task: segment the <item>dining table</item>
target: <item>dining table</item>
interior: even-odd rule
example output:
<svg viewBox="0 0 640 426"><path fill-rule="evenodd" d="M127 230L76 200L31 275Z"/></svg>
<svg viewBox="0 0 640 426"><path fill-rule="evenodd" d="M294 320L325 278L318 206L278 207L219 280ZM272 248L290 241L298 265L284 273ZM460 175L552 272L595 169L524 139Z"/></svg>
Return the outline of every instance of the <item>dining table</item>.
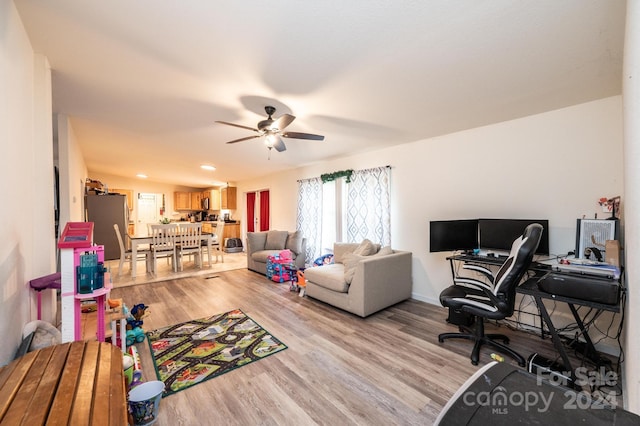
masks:
<svg viewBox="0 0 640 426"><path fill-rule="evenodd" d="M132 259L137 259L137 255L139 247L145 245L152 245L152 238L147 226L141 226L136 228L136 232L133 234L128 234L131 250ZM205 232L201 232L201 240L207 244L208 254L208 266L212 267L212 249L213 241L216 236L215 233ZM137 268L136 261L133 261L131 267L131 277L137 277Z"/></svg>

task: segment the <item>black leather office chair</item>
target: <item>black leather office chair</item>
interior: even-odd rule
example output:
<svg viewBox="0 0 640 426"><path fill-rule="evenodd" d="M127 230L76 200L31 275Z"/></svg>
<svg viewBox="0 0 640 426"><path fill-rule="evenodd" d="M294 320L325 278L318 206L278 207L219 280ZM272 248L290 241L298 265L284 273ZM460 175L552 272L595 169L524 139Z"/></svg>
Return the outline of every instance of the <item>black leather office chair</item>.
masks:
<svg viewBox="0 0 640 426"><path fill-rule="evenodd" d="M475 325L473 329L463 325L459 326L461 333L444 333L439 335L437 340L441 343L448 338L461 338L475 341L471 356L472 365L478 365L480 347L484 344L490 345L499 351L509 355L518 361L519 366L525 366L525 359L506 345L509 341L507 336L499 334L484 334L484 318L498 320L511 316L514 310L516 289L530 265L540 240L543 229L542 225L535 223L528 226L520 237L514 241L510 254L494 276L489 269L476 265L469 265L468 269L472 269L483 273L491 282L486 282L473 278L458 277L454 279L454 285L443 290L440 296L441 304L457 312L468 313L475 317ZM503 340L504 344L498 343L495 339Z"/></svg>

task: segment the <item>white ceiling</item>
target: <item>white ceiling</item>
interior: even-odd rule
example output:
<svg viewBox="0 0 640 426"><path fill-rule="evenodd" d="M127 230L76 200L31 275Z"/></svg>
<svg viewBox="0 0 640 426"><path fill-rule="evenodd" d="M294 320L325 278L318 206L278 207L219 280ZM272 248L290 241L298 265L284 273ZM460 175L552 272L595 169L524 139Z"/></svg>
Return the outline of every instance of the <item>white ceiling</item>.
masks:
<svg viewBox="0 0 640 426"><path fill-rule="evenodd" d="M151 180L197 187L252 178L305 164L422 139L620 94L625 12L625 0L411 0L235 1L205 0L111 0L14 0L35 51L46 55L52 67L54 112L69 115L89 171L131 177L143 171ZM269 153L259 138L231 145L226 141L252 135L250 131L215 123L216 119L252 127L265 118L264 105L277 107L274 118L285 112L298 117L286 130L326 135L324 142L286 139L287 151ZM205 162L217 166L216 172L205 172L198 167Z"/></svg>

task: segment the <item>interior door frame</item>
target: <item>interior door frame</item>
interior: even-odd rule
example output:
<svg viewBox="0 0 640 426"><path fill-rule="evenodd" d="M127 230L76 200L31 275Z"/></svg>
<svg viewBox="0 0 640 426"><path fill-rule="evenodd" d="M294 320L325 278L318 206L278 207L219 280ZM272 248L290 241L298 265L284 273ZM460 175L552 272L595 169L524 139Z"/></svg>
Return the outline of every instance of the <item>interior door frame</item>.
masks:
<svg viewBox="0 0 640 426"><path fill-rule="evenodd" d="M254 217L249 217L248 213L250 210L247 205L247 222L253 221L254 227L254 232L266 231L270 229L270 210L271 212L270 204L267 213L269 217L267 219L267 228L262 230L260 225L262 221L261 211L261 207L263 202L263 197L261 197L261 193L267 192L269 195L271 191L267 188L265 189L260 189L253 191L248 191L247 194L255 193L254 212ZM248 197L244 198L249 202Z"/></svg>

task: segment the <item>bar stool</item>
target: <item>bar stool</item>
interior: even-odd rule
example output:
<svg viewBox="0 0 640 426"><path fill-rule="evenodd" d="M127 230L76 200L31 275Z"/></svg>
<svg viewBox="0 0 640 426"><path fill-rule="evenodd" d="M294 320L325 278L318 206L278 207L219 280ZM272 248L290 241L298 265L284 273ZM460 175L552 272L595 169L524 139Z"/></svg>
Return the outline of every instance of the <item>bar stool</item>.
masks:
<svg viewBox="0 0 640 426"><path fill-rule="evenodd" d="M61 289L61 272L55 273L40 277L29 281L30 287L37 292L37 319L41 321L41 291L49 289Z"/></svg>

